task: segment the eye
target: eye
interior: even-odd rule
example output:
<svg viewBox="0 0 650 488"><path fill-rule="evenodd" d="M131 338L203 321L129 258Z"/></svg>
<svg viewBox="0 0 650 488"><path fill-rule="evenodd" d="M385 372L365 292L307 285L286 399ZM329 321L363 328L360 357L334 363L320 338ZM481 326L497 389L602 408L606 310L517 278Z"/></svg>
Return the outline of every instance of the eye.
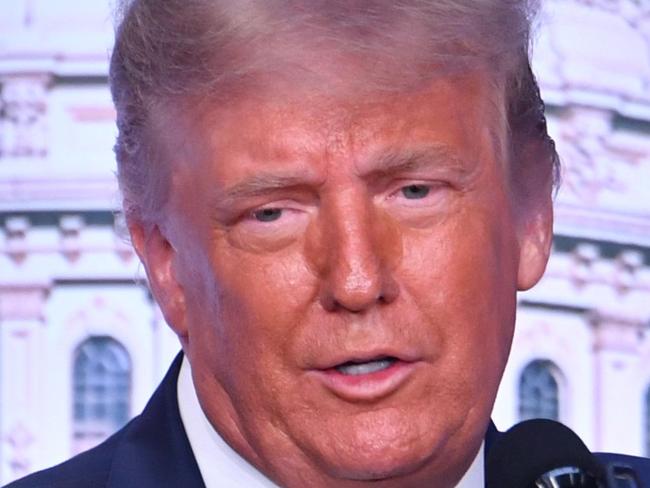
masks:
<svg viewBox="0 0 650 488"><path fill-rule="evenodd" d="M282 209L276 208L265 208L253 212L252 214L254 218L258 221L263 222L271 222L279 219L282 215Z"/></svg>
<svg viewBox="0 0 650 488"><path fill-rule="evenodd" d="M428 185L416 184L411 184L400 189L404 197L408 199L421 199L427 197L430 192L430 188Z"/></svg>

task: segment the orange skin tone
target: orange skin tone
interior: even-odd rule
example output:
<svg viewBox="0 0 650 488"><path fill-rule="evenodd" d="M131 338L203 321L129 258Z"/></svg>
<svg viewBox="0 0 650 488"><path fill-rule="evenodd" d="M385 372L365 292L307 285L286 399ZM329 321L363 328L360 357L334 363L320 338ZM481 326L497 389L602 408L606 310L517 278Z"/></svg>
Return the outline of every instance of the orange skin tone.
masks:
<svg viewBox="0 0 650 488"><path fill-rule="evenodd" d="M199 400L212 425L234 449L280 485L292 487L452 487L460 480L480 448L512 340L517 290L528 289L541 278L549 253L551 234L550 198L539 199L529 208L514 208L513 189L502 147L506 147L505 119L493 107L504 105L480 73L438 80L413 92L351 100L321 95L302 101L287 97L263 96L213 108L192 117L179 111L160 123L161 144L172 168L172 191L161 222L146 227L132 220L131 234L165 318L177 334L190 361ZM409 357L408 376L393 389L369 389L366 396L347 395L327 387L321 382L323 368L366 352Z"/></svg>

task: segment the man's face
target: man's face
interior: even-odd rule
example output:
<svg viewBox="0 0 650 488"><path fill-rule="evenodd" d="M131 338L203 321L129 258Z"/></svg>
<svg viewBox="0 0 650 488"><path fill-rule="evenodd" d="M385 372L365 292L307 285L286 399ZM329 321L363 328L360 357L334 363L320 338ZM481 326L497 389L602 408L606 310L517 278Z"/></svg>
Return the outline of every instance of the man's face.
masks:
<svg viewBox="0 0 650 488"><path fill-rule="evenodd" d="M500 147L506 147L503 120L495 110L496 97L480 75L438 80L418 92L357 100L311 96L301 100L270 96L214 108L201 117L180 116L163 140L174 170L168 224L141 249L153 287L168 321L179 335L191 363L199 400L210 421L239 452L280 483L293 486L355 486L363 480L385 479L385 486L451 486L462 476L480 447L512 338L516 287L527 287L540 276L547 256L527 250L528 233L515 225L506 166Z"/></svg>

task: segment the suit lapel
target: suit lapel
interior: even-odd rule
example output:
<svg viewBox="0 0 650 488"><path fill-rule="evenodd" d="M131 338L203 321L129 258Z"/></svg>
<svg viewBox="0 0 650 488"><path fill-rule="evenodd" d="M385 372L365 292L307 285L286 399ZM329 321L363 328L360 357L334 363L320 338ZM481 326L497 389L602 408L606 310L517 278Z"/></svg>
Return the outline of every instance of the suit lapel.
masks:
<svg viewBox="0 0 650 488"><path fill-rule="evenodd" d="M175 359L165 377L140 416L136 417L127 427L119 445L116 449L110 472L107 488L147 488L176 487L205 488L198 466L194 457L182 423L177 401L177 380L182 359L182 352Z"/></svg>

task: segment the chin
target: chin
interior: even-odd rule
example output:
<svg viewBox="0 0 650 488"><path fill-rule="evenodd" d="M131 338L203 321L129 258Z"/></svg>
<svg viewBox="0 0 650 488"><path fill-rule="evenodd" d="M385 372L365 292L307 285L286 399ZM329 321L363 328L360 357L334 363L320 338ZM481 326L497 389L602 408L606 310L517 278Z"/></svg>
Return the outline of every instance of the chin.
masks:
<svg viewBox="0 0 650 488"><path fill-rule="evenodd" d="M322 458L329 472L336 478L351 480L386 480L407 477L416 473L431 462L435 455L441 448L435 440L424 435L399 435L395 432L383 432L379 431L372 431L372 436L365 435L346 439L342 438L337 439L340 444L338 449L328 450Z"/></svg>
<svg viewBox="0 0 650 488"><path fill-rule="evenodd" d="M338 457L329 464L329 477L339 481L331 486L349 486L344 482L352 482L351 486L355 486L353 482L370 482L377 487L397 486L406 488L434 486L430 484L435 480L435 486L455 486L461 476L457 474L463 472L468 466L466 457L459 457L448 451L448 443L431 438L426 439L429 443L422 443L423 439L419 438L408 445L403 443L401 448L397 446L387 446L380 448L362 450L358 447L356 456Z"/></svg>
<svg viewBox="0 0 650 488"><path fill-rule="evenodd" d="M394 458L391 454L387 453L376 459L361 459L351 460L352 462L339 466L335 473L336 477L343 479L361 481L373 481L388 480L406 477L415 473L427 463L427 458L410 458L406 459L402 456Z"/></svg>

